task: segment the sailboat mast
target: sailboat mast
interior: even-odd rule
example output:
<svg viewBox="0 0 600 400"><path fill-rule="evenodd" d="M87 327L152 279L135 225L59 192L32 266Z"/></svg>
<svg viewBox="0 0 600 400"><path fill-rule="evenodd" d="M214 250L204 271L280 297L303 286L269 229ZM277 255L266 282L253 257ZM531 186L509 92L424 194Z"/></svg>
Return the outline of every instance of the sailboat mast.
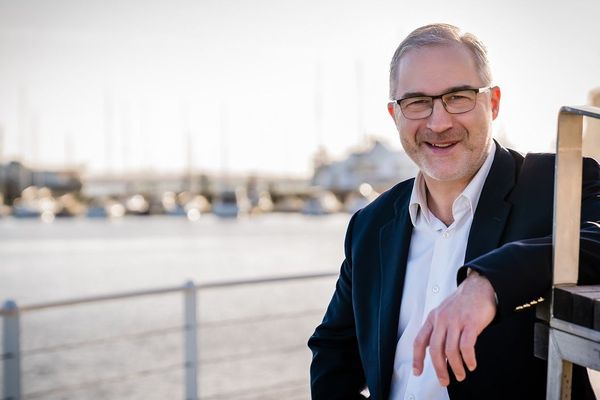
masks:
<svg viewBox="0 0 600 400"><path fill-rule="evenodd" d="M221 165L221 179L224 184L228 178L228 170L229 166L228 153L228 113L227 104L222 101L220 111L220 129Z"/></svg>
<svg viewBox="0 0 600 400"><path fill-rule="evenodd" d="M187 179L187 189L190 193L194 193L193 176L193 140L190 126L189 115L190 115L189 108L189 104L187 100L185 101L182 100L180 106L181 125L184 147L183 151L186 162L184 175Z"/></svg>
<svg viewBox="0 0 600 400"><path fill-rule="evenodd" d="M113 135L114 116L113 103L112 93L107 89L104 94L104 109L103 122L104 140L105 162L105 173L109 175L112 171Z"/></svg>
<svg viewBox="0 0 600 400"><path fill-rule="evenodd" d="M366 135L364 123L364 72L362 60L357 59L355 64L356 74L357 96L357 140L358 144L366 144Z"/></svg>
<svg viewBox="0 0 600 400"><path fill-rule="evenodd" d="M315 77L315 124L316 132L317 148L317 152L319 152L323 149L324 145L323 124L323 75L322 66L321 62L317 62L316 66Z"/></svg>

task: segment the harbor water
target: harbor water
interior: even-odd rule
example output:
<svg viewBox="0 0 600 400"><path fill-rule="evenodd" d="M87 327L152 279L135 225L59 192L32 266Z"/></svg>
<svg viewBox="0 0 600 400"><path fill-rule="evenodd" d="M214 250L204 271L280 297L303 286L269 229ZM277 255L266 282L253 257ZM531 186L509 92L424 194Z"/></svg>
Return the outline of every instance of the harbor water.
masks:
<svg viewBox="0 0 600 400"><path fill-rule="evenodd" d="M322 272L337 272L343 255L343 238L349 214L312 217L295 214L267 214L231 220L222 220L210 215L193 222L174 217L128 217L114 221L87 219L58 219L49 224L34 220L0 219L0 300L13 299L20 305L178 285L190 280L198 283ZM182 296L177 293L26 312L21 315L22 386L25 399L183 399ZM308 368L311 355L305 343L321 316L335 285L335 277L313 280L205 290L198 293L199 339L199 393L203 399L308 399Z"/></svg>

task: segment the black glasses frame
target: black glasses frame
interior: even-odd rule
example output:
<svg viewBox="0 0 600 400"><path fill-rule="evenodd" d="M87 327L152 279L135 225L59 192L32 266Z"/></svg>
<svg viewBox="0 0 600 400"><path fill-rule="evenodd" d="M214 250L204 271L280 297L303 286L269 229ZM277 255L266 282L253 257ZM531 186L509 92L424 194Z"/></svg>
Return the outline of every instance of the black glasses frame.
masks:
<svg viewBox="0 0 600 400"><path fill-rule="evenodd" d="M453 112L448 110L446 104L443 99L443 97L453 93L461 92L466 91L471 91L475 93L475 95L485 92L494 87L492 86L487 86L479 88L470 88L468 87L460 89L453 89L447 92L443 93L439 95L432 96L420 95L413 95L401 98L402 99L395 99L390 103L395 103L399 106L401 111L405 118L412 120L416 120L428 118L432 114L433 110L433 104L436 99L440 99L444 108L448 113L453 114L460 114L468 112L474 109L475 103L471 109L459 112ZM411 118L406 116L402 107L401 102L414 98L424 98L431 99L432 106L428 115L422 117L416 118Z"/></svg>

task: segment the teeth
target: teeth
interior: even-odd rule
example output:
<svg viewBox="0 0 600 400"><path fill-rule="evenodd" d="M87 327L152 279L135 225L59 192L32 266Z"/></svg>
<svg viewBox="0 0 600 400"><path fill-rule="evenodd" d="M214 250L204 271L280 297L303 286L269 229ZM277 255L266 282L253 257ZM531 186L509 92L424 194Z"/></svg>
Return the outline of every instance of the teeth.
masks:
<svg viewBox="0 0 600 400"><path fill-rule="evenodd" d="M432 146L440 148L446 148L452 145L450 144L433 144L432 142Z"/></svg>

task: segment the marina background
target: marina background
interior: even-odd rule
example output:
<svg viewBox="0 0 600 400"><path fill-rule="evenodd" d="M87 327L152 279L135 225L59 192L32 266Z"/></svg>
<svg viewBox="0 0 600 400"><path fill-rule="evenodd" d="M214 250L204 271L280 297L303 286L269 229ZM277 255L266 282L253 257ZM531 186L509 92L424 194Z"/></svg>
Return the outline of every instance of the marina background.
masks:
<svg viewBox="0 0 600 400"><path fill-rule="evenodd" d="M561 105L591 103L600 106L600 51L595 43L600 2L587 0L570 3L535 1L479 2L326 1L114 0L93 2L26 0L17 2L0 0L0 301L13 298L19 305L182 284L190 278L197 283L319 272L336 272L342 259L343 232L351 214L393 184L416 172L401 148L386 110L389 60L400 40L415 27L432 22L450 22L477 34L489 47L495 83L503 89L502 109L493 129L497 140L523 151L553 150L557 111ZM183 397L181 359L181 295L68 307L22 316L23 384L28 398L63 399L167 399ZM328 279L206 291L199 294L200 390L202 399L307 398L309 353L305 342L320 319L334 287L334 279ZM600 135L586 135L588 154L600 151ZM155 335L140 334L148 329L159 329ZM587 132L600 129L588 123Z"/></svg>
<svg viewBox="0 0 600 400"><path fill-rule="evenodd" d="M477 34L488 46L496 83L503 89L502 109L495 127L497 134L504 135L522 151L546 151L552 149L558 108L566 104L586 104L589 91L599 86L600 54L595 43L600 2L589 0L568 3L538 0L473 3L467 0L430 2L313 0L205 1L176 0L171 2L131 0L94 2L26 0L17 2L0 0L0 160L18 160L33 168L78 167L88 174L143 172L179 172L188 168L209 174L224 172L264 174L271 173L307 177L312 173L312 157L322 147L334 158L345 157L349 150L374 136L399 149L397 135L387 113L389 61L400 40L414 28L432 22L450 22Z"/></svg>
<svg viewBox="0 0 600 400"><path fill-rule="evenodd" d="M59 219L49 225L36 220L0 220L0 295L17 299L20 305L86 296L178 285L190 279L197 283L321 272L336 272L343 256L342 239L349 216L345 214L315 217L292 214L270 214L227 221L210 216L193 223L181 217L127 217L109 222L91 219ZM170 328L182 325L181 294L175 294L43 310L22 315L23 385L26 399L183 399L181 330ZM198 298L199 332L199 383L201 399L308 399L308 367L311 355L305 343L320 319L334 288L334 278L316 280L258 285L248 287L201 291ZM158 329L168 329L165 333L149 336L135 334ZM131 375L133 371L160 370L151 374Z"/></svg>

